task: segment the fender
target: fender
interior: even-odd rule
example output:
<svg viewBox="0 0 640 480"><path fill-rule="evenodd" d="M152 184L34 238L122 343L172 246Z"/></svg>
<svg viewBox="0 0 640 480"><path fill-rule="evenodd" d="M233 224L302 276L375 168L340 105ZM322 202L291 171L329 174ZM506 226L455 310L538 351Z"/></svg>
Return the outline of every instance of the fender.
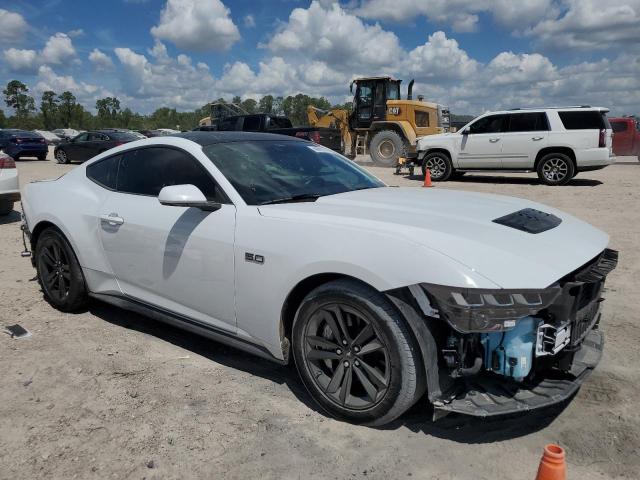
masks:
<svg viewBox="0 0 640 480"><path fill-rule="evenodd" d="M417 143L417 137L415 131L412 126L410 122L403 120L399 121L385 121L373 122L371 126L372 130L378 131L382 130L389 129L389 127L394 130L400 130L411 147L415 147Z"/></svg>

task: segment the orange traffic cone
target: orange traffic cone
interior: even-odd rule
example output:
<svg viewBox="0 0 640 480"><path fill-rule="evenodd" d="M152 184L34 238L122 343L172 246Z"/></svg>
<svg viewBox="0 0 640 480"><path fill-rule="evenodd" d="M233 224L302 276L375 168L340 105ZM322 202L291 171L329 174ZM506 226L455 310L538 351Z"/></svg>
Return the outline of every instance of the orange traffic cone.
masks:
<svg viewBox="0 0 640 480"><path fill-rule="evenodd" d="M566 480L567 476L566 472L565 453L563 448L554 444L549 444L544 447L544 452L540 462L536 480Z"/></svg>
<svg viewBox="0 0 640 480"><path fill-rule="evenodd" d="M433 187L431 180L430 170L427 167L425 170L424 182L423 187Z"/></svg>

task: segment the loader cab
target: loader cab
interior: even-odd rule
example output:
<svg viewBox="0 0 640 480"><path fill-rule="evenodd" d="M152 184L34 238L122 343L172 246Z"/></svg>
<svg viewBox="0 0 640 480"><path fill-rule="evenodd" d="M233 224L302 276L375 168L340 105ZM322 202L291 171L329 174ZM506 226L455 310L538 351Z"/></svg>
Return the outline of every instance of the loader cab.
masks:
<svg viewBox="0 0 640 480"><path fill-rule="evenodd" d="M401 80L395 80L388 77L376 77L372 78L364 78L354 80L351 85L351 91L355 90L353 105L353 110L350 120L351 128L358 129L366 129L370 128L373 122L385 120L387 111L387 100L400 100L400 86Z"/></svg>

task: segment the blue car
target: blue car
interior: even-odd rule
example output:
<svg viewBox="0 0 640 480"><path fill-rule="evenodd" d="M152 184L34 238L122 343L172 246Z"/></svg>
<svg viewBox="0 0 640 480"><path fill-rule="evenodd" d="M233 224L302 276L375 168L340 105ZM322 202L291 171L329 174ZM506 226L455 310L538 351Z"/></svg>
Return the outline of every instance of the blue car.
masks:
<svg viewBox="0 0 640 480"><path fill-rule="evenodd" d="M4 129L0 131L0 150L12 157L16 160L22 157L35 157L39 160L45 160L48 152L48 148L45 138L36 133L28 131L15 129Z"/></svg>

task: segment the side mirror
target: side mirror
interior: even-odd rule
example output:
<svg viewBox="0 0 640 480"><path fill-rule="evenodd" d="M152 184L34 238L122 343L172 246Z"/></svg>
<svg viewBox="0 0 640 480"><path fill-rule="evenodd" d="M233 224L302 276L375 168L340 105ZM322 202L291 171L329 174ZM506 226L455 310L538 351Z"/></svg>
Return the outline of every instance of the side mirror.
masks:
<svg viewBox="0 0 640 480"><path fill-rule="evenodd" d="M468 128L463 128L459 133L463 135L468 135L470 133L470 129Z"/></svg>
<svg viewBox="0 0 640 480"><path fill-rule="evenodd" d="M183 184L163 187L158 196L158 200L162 205L169 206L192 207L207 211L215 211L221 208L221 203L207 201L204 195L196 186L189 184Z"/></svg>

